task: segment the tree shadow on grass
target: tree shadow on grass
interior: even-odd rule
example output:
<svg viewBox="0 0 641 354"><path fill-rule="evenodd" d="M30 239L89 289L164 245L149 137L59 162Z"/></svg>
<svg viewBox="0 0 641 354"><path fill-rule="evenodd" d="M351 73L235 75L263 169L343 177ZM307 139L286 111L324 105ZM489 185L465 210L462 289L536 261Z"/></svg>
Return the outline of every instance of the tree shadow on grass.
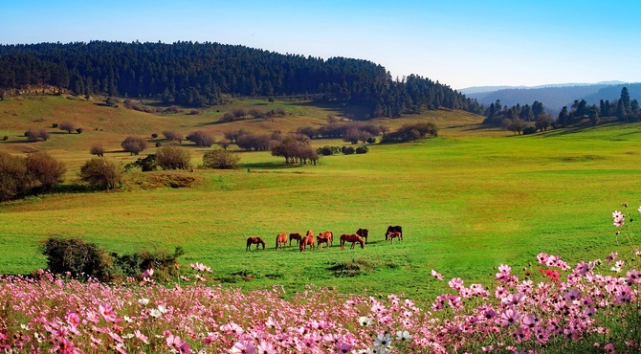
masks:
<svg viewBox="0 0 641 354"><path fill-rule="evenodd" d="M252 169L265 170L292 170L301 167L301 165L297 165L287 164L283 161L276 162L272 161L268 162L248 163L242 164L242 168L248 170L250 173Z"/></svg>

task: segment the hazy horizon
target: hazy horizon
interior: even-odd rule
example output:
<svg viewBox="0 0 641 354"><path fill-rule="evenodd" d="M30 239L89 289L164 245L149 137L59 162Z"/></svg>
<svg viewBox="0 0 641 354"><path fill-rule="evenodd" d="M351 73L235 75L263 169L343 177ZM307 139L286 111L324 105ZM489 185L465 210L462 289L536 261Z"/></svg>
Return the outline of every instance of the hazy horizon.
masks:
<svg viewBox="0 0 641 354"><path fill-rule="evenodd" d="M635 16L641 5L617 0L608 3L546 0L531 4L497 0L481 3L467 0L444 3L432 1L364 1L342 2L333 0L320 3L239 1L231 2L188 0L179 4L168 1L129 1L115 0L107 5L75 1L51 2L37 0L30 2L12 2L4 5L0 31L2 44L26 44L48 42L88 42L92 40L156 42L172 43L178 41L209 42L244 46L277 52L327 58L338 56L369 60L383 66L395 77L417 74L458 89L482 86L535 86L571 83L595 83L606 81L641 82L641 69L637 64L641 49L631 41L641 28Z"/></svg>

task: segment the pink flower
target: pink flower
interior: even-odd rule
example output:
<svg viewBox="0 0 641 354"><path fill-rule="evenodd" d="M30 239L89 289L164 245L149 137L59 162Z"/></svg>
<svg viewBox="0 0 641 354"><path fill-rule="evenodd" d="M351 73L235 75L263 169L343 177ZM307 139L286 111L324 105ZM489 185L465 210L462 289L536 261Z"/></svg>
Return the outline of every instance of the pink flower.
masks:
<svg viewBox="0 0 641 354"><path fill-rule="evenodd" d="M437 279L443 281L441 280L445 280L444 279L443 275L442 275L434 270L432 270L431 273L431 275Z"/></svg>
<svg viewBox="0 0 641 354"><path fill-rule="evenodd" d="M641 273L637 270L633 270L627 272L626 276L626 280L629 285L631 285L635 284L639 282L641 278Z"/></svg>
<svg viewBox="0 0 641 354"><path fill-rule="evenodd" d="M623 214L620 212L615 210L614 214L613 212L613 217L614 221L613 223L616 227L620 227L624 224L625 218L624 214Z"/></svg>
<svg viewBox="0 0 641 354"><path fill-rule="evenodd" d="M351 351L353 347L349 344L342 341L338 342L336 346L337 346L338 353L347 353ZM262 354L262 352L258 352L260 353Z"/></svg>
<svg viewBox="0 0 641 354"><path fill-rule="evenodd" d="M458 278L454 278L448 282L450 288L458 290L462 288L464 283L462 279Z"/></svg>
<svg viewBox="0 0 641 354"><path fill-rule="evenodd" d="M166 338L167 346L178 351L179 353L184 354L189 354L192 352L190 348L189 344L182 340L179 336L175 336L171 334Z"/></svg>
<svg viewBox="0 0 641 354"><path fill-rule="evenodd" d="M499 320L500 323L504 325L514 325L518 323L520 318L520 317L517 311L511 309L507 309L501 316Z"/></svg>
<svg viewBox="0 0 641 354"><path fill-rule="evenodd" d="M134 333L135 336L141 341L146 344L148 344L148 337L146 336L138 330L137 329Z"/></svg>
<svg viewBox="0 0 641 354"><path fill-rule="evenodd" d="M255 352L256 348L252 342L247 340L242 340L234 344L234 346L230 349L230 353L247 354L252 354Z"/></svg>
<svg viewBox="0 0 641 354"><path fill-rule="evenodd" d="M74 327L76 327L80 324L80 320L77 312L73 311L70 311L66 313L65 317L65 321Z"/></svg>
<svg viewBox="0 0 641 354"><path fill-rule="evenodd" d="M277 352L272 343L267 341L263 339L261 339L257 348L257 354L276 354Z"/></svg>
<svg viewBox="0 0 641 354"><path fill-rule="evenodd" d="M115 322L116 320L116 316L115 312L111 306L111 305L107 304L101 305L103 304L99 305L99 312L103 317L103 318L109 322Z"/></svg>

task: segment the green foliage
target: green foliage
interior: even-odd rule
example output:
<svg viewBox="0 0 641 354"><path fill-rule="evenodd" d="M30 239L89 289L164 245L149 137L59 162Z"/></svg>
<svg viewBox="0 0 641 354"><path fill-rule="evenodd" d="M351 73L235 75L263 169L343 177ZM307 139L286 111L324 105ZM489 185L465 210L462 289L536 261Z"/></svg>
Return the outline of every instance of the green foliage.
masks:
<svg viewBox="0 0 641 354"><path fill-rule="evenodd" d="M88 182L91 187L101 189L110 190L120 185L121 181L122 168L114 162L102 157L96 157L88 161L81 167L79 175L82 181Z"/></svg>
<svg viewBox="0 0 641 354"><path fill-rule="evenodd" d="M369 152L369 148L365 145L361 145L363 146L360 146L355 149L355 153L358 154L364 154L368 152Z"/></svg>
<svg viewBox="0 0 641 354"><path fill-rule="evenodd" d="M381 141L385 143L398 142L407 142L417 140L424 138L428 136L437 137L439 130L435 124L431 122L420 122L422 123L409 124L405 124L395 132L389 133L385 135Z"/></svg>
<svg viewBox="0 0 641 354"><path fill-rule="evenodd" d="M219 169L234 169L238 168L240 161L240 157L226 150L222 149L217 149L206 152L203 156L203 166L208 168Z"/></svg>
<svg viewBox="0 0 641 354"><path fill-rule="evenodd" d="M5 152L0 151L0 201L4 201L23 196L27 193L30 188L32 183L30 174L27 168L25 159L21 157L11 155Z"/></svg>
<svg viewBox="0 0 641 354"><path fill-rule="evenodd" d="M150 154L143 158L139 158L134 162L126 164L124 168L126 172L130 171L135 168L140 168L142 172L146 172L155 171L158 169L157 158L157 154Z"/></svg>
<svg viewBox="0 0 641 354"><path fill-rule="evenodd" d="M523 129L523 135L528 135L536 133L537 129L535 126L529 126Z"/></svg>
<svg viewBox="0 0 641 354"><path fill-rule="evenodd" d="M75 278L82 279L94 278L104 282L122 280L126 277L140 278L141 273L148 269L154 269L154 278L163 281L168 281L176 275L178 258L184 254L184 250L177 246L173 253L163 250L150 251L145 249L137 253L121 255L115 252L108 253L104 248L99 247L94 243L77 238L63 238L53 237L41 242L41 251L47 260L47 268L54 274L70 275Z"/></svg>

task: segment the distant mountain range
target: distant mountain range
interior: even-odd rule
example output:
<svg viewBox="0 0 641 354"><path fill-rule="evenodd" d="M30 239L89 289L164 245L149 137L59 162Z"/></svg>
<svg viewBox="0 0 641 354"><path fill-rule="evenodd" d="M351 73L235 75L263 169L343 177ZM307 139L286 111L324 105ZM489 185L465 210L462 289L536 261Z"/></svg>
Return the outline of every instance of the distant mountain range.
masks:
<svg viewBox="0 0 641 354"><path fill-rule="evenodd" d="M621 89L626 86L630 93L632 99L641 100L641 83L626 83L619 81L608 81L592 84L578 83L556 84L544 85L532 87L522 86L495 86L473 87L458 90L469 98L477 99L480 104L488 105L500 100L502 105L512 106L518 104L522 105L527 104L531 105L535 100L543 103L545 107L551 111L560 111L563 106L571 106L574 100L578 100L585 99L588 104L599 104L600 99L613 101L620 98Z"/></svg>

